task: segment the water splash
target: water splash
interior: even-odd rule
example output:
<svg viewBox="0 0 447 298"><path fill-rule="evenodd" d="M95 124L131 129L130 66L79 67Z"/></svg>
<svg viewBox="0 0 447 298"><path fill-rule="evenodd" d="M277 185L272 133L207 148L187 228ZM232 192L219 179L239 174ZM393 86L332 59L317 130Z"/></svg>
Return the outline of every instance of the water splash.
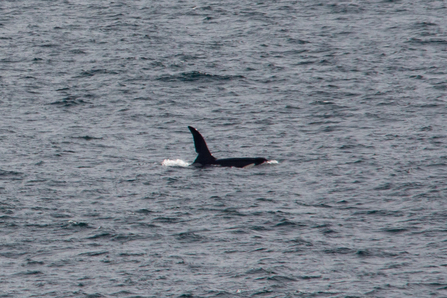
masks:
<svg viewBox="0 0 447 298"><path fill-rule="evenodd" d="M191 164L180 159L170 160L172 159L165 159L164 161L163 159L162 165L168 167L187 167Z"/></svg>

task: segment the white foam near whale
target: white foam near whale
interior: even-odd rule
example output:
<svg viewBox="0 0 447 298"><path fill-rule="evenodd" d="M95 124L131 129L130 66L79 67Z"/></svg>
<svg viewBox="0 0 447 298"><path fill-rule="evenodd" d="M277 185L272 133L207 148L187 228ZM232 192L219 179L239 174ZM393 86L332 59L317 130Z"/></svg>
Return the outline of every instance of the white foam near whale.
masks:
<svg viewBox="0 0 447 298"><path fill-rule="evenodd" d="M276 160L268 160L268 161L264 163L266 164L278 164L280 163Z"/></svg>
<svg viewBox="0 0 447 298"><path fill-rule="evenodd" d="M173 160L169 159L165 159L162 161L162 165L168 167L187 167L192 164L180 159L175 159Z"/></svg>

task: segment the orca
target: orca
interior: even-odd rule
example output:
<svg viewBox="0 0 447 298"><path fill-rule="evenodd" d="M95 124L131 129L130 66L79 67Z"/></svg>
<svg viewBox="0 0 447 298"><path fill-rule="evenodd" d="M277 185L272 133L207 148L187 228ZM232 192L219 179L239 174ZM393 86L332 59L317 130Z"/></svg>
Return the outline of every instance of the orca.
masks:
<svg viewBox="0 0 447 298"><path fill-rule="evenodd" d="M249 158L231 158L217 159L211 154L203 137L194 127L188 126L193 136L196 151L198 155L192 165L198 167L204 167L210 165L216 165L224 167L236 167L243 168L252 166L259 165L267 161L267 159L261 157Z"/></svg>

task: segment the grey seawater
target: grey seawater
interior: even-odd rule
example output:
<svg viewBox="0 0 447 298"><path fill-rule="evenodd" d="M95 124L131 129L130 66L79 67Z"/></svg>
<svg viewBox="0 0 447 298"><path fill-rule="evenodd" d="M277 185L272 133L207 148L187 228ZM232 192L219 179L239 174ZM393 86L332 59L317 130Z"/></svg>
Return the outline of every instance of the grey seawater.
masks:
<svg viewBox="0 0 447 298"><path fill-rule="evenodd" d="M447 29L445 1L156 1L4 0L0 4L0 297L447 297L447 130ZM262 156L279 162L248 169L218 168L197 169L181 165L192 162L196 155L188 125L198 128L216 157ZM164 160L174 161L174 166L161 165Z"/></svg>

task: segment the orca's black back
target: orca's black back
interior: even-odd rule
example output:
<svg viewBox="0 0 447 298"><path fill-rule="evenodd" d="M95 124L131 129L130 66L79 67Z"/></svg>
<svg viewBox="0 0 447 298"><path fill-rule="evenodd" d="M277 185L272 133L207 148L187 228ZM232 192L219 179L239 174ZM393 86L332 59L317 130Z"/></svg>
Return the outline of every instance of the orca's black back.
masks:
<svg viewBox="0 0 447 298"><path fill-rule="evenodd" d="M267 159L261 157L249 158L233 158L217 159L211 154L203 137L194 127L188 126L193 136L196 152L199 154L193 164L193 165L198 166L215 165L219 165L225 167L245 167L253 165L258 165L263 163L267 161Z"/></svg>
<svg viewBox="0 0 447 298"><path fill-rule="evenodd" d="M225 167L238 167L240 168L252 165L258 165L263 163L267 161L267 159L258 157L256 158L234 158L216 159L215 163Z"/></svg>

